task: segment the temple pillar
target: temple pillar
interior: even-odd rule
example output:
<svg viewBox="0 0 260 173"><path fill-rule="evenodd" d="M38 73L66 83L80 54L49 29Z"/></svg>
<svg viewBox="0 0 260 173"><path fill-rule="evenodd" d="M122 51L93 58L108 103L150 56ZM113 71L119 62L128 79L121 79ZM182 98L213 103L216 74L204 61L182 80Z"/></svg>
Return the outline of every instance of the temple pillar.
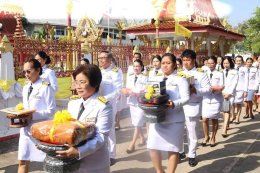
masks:
<svg viewBox="0 0 260 173"><path fill-rule="evenodd" d="M159 18L155 21L156 35L155 39L156 41L156 47L159 48L160 46L159 34L159 30L160 22Z"/></svg>
<svg viewBox="0 0 260 173"><path fill-rule="evenodd" d="M222 58L224 55L224 41L222 40L220 40L219 45L220 51Z"/></svg>
<svg viewBox="0 0 260 173"><path fill-rule="evenodd" d="M195 50L194 43L194 37L191 37L191 50Z"/></svg>
<svg viewBox="0 0 260 173"><path fill-rule="evenodd" d="M173 40L169 40L169 47L172 48L173 46Z"/></svg>
<svg viewBox="0 0 260 173"><path fill-rule="evenodd" d="M211 43L210 38L207 38L206 43L207 47L206 45L208 52L208 56L211 56L212 54L211 50L212 52L211 47Z"/></svg>

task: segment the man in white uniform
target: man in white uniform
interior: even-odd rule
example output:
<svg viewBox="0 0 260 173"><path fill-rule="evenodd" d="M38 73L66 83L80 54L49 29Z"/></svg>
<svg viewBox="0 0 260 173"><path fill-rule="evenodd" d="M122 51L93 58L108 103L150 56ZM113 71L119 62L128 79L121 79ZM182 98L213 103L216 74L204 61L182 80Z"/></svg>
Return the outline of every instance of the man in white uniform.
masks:
<svg viewBox="0 0 260 173"><path fill-rule="evenodd" d="M196 155L196 151L198 138L198 129L201 112L202 96L206 94L211 92L210 85L210 81L208 78L206 73L201 69L196 68L195 65L196 57L196 53L193 51L188 49L183 52L181 56L183 64L184 73L189 76L193 76L195 80L190 82L190 94L191 94L189 102L185 105L183 106L185 115L185 119L187 131L188 141L188 149L189 165L193 167L197 165Z"/></svg>
<svg viewBox="0 0 260 173"><path fill-rule="evenodd" d="M104 96L112 105L113 111L113 127L110 131L109 136L109 141L110 159L111 165L115 164L116 150L116 144L115 127L114 129L115 123L115 118L117 110L116 109L116 100L119 98L123 83L123 74L121 70L113 65L112 62L113 57L112 53L111 53L107 51L101 51L98 58L99 66L101 67L102 79L101 85L100 88L100 94Z"/></svg>

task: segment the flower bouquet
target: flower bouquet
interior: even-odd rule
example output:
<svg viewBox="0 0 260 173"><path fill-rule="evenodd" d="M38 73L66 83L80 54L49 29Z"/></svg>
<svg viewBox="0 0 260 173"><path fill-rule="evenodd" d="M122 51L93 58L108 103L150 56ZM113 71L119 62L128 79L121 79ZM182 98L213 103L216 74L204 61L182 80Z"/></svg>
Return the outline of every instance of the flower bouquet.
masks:
<svg viewBox="0 0 260 173"><path fill-rule="evenodd" d="M19 128L24 127L28 125L28 119L29 121L32 117L32 113L36 111L35 109L24 109L24 107L22 103L18 103L15 107L12 107L0 110L1 111L7 113L6 116L7 118L11 120L11 122L9 126L12 128Z"/></svg>
<svg viewBox="0 0 260 173"><path fill-rule="evenodd" d="M56 151L67 150L71 146L79 146L85 143L88 139L92 138L95 134L95 128L94 124L83 124L73 119L68 111L62 110L64 111L59 111L55 113L53 120L49 121L45 121L33 124L31 128L31 132L33 137L40 141L37 145L38 149L39 149L46 153L47 155L44 161L44 170L48 172L63 172L61 173L68 172L72 172L79 168L79 164L77 158L60 158L56 157Z"/></svg>
<svg viewBox="0 0 260 173"><path fill-rule="evenodd" d="M165 119L167 105L166 104L168 101L169 97L166 93L165 81L161 81L163 82L155 82L149 83L144 95L142 95L138 98L139 106L140 108L144 110L145 114L145 118L146 122L153 123L159 123L164 121Z"/></svg>

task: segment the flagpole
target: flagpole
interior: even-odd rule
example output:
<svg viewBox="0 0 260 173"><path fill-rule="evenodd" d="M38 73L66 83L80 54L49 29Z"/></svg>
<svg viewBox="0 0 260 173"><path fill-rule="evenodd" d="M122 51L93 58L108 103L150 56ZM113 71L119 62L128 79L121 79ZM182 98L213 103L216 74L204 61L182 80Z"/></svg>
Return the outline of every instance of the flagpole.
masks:
<svg viewBox="0 0 260 173"><path fill-rule="evenodd" d="M111 0L109 0L108 3L108 22L107 20L108 24L108 38L110 38L110 6Z"/></svg>

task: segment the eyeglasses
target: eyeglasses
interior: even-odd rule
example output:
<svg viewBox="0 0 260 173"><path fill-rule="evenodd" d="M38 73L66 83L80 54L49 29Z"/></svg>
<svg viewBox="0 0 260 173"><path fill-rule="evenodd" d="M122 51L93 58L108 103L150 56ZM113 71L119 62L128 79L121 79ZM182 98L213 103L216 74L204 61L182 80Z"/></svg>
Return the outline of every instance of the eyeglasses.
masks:
<svg viewBox="0 0 260 173"><path fill-rule="evenodd" d="M82 86L83 85L88 85L87 81L83 80L78 80L80 81L74 81L73 84L76 85Z"/></svg>
<svg viewBox="0 0 260 173"><path fill-rule="evenodd" d="M23 74L29 74L34 70L23 70Z"/></svg>
<svg viewBox="0 0 260 173"><path fill-rule="evenodd" d="M107 57L98 57L98 59L105 59L109 57Z"/></svg>

